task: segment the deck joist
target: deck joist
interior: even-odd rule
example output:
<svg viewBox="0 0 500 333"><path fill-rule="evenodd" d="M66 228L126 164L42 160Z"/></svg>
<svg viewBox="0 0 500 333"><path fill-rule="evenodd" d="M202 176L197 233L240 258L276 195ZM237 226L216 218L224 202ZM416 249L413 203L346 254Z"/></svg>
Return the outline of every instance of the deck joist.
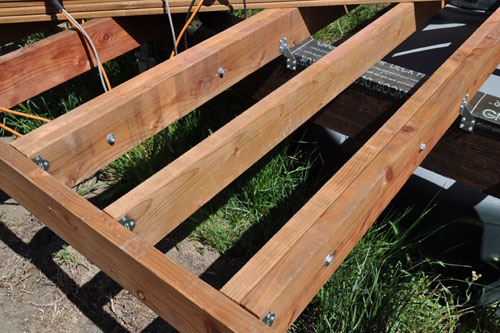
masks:
<svg viewBox="0 0 500 333"><path fill-rule="evenodd" d="M289 45L297 44L342 14L344 4L362 1L338 1L339 6L316 8L268 9L225 30L9 144L0 143L0 188L25 207L57 234L177 329L184 332L247 332L286 331L440 139L458 116L457 110L465 93L473 95L500 61L500 10L496 11L285 225L220 291L207 284L156 249L154 245L338 95L375 63L399 44L440 8L440 2L400 3L320 60L291 79L146 181L104 209L98 208L71 190L74 186L139 144L279 56L279 40L286 35ZM95 66L77 33L65 31L29 46L0 57L0 106L11 106L30 98ZM100 41L97 45L105 60L112 59L155 37L152 29L137 30L141 17L96 19L87 23L88 31ZM22 10L24 5L36 6L41 1L9 1L0 3L0 22L12 8ZM137 222L132 233L117 222L125 215ZM46 172L31 161L37 155L50 162L50 169ZM166 22L149 17L143 24L158 26ZM65 1L67 7L87 4L93 1ZM271 313L276 318L271 326L265 325L262 320ZM56 58L50 56L63 47L71 50ZM106 144L109 132L117 137L114 145ZM333 253L333 264L325 265L325 258ZM0 35L13 26L0 24ZM50 76L59 65L67 71ZM220 67L226 69L223 78L217 74ZM110 0L101 3L111 5L119 2Z"/></svg>

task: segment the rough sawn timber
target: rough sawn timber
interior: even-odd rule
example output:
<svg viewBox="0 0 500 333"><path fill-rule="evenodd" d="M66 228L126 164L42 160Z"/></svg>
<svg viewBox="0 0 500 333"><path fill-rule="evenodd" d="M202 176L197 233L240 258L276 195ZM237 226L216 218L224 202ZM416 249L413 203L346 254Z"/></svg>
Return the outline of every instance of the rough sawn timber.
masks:
<svg viewBox="0 0 500 333"><path fill-rule="evenodd" d="M184 269L162 253L127 230L110 217L73 191L55 179L10 145L0 143L0 169L2 173L0 180L0 187L42 221L52 230L111 277L180 331L187 332L259 332L265 330L272 331L258 319L196 276Z"/></svg>
<svg viewBox="0 0 500 333"><path fill-rule="evenodd" d="M177 159L155 175L106 208L105 211L117 219L126 215L136 222L135 232L143 239L153 244L160 240L236 178L316 113L322 107L348 86L378 60L415 31L417 16L428 16L438 8L433 4L399 4L394 8L312 66L296 76L182 156Z"/></svg>
<svg viewBox="0 0 500 333"><path fill-rule="evenodd" d="M222 289L224 293L261 318L269 312L276 314L275 327L282 331L288 327L336 269L370 226L457 117L457 110L465 93L474 94L500 61L500 10L496 12L458 49L399 110L331 179ZM323 264L329 252L334 255L334 263L328 266Z"/></svg>
<svg viewBox="0 0 500 333"><path fill-rule="evenodd" d="M177 56L136 77L13 142L15 147L29 157L41 156L50 163L50 174L71 186L77 184L156 133L193 110L273 59L279 56L279 40L287 35L290 45L297 44L344 12L342 7L335 7L327 10L318 8L302 9L266 10L181 53ZM113 146L106 144L106 136L112 132L116 138L116 142ZM218 68L225 68L225 74L222 78L218 76Z"/></svg>
<svg viewBox="0 0 500 333"><path fill-rule="evenodd" d="M78 32L71 30L66 30L0 57L0 106L10 108L51 88L96 67L96 61L86 42L82 41ZM150 16L146 17L133 17L96 19L82 25L91 38L99 54L100 60L104 63L131 50L152 39L168 28L165 20L157 16ZM4 30L4 26L0 25L0 33L9 33Z"/></svg>

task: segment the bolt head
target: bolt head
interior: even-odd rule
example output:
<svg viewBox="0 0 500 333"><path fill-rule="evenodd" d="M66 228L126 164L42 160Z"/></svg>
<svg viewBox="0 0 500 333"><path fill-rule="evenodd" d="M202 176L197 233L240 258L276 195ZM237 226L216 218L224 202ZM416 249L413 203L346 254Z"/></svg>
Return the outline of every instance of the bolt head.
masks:
<svg viewBox="0 0 500 333"><path fill-rule="evenodd" d="M220 77L218 78L223 78L226 72L226 70L225 69L221 67L221 68L218 69L218 74L216 74Z"/></svg>
<svg viewBox="0 0 500 333"><path fill-rule="evenodd" d="M333 253L329 253L325 259L324 264L325 267L329 266L333 263L334 259L334 255Z"/></svg>
<svg viewBox="0 0 500 333"><path fill-rule="evenodd" d="M116 142L116 138L114 134L112 133L111 133L107 135L106 140L107 144L112 145L114 145Z"/></svg>

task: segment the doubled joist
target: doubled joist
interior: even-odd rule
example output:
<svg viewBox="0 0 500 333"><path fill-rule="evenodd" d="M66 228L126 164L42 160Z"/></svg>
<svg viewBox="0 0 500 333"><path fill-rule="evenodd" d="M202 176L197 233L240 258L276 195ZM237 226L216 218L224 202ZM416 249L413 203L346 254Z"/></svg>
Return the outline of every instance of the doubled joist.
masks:
<svg viewBox="0 0 500 333"><path fill-rule="evenodd" d="M343 9L339 7L328 10L312 9L302 9L266 10L226 30L146 72L136 77L15 141L13 145L30 158L40 156L51 164L49 171L55 177L70 186L75 185L137 145L267 63L279 55L279 40L287 35L290 46L301 41L315 31L343 13ZM116 138L114 145L108 145L106 138L112 132ZM222 77L218 75L220 67L226 72Z"/></svg>
<svg viewBox="0 0 500 333"><path fill-rule="evenodd" d="M80 0L67 0L63 2L66 9L76 18L88 18L145 15L161 14L165 13L165 4L164 0L132 0L118 1L112 0L100 1L92 0L88 1ZM52 20L57 19L64 20L64 18L49 1L9 1L0 3L0 23L31 22ZM248 9L295 8L302 7L329 6L370 3L379 3L385 1L375 0L246 0ZM224 11L244 8L243 0L235 0L226 2L211 1L207 2L201 7L201 11ZM183 13L187 12L191 2L190 0L169 0L169 6L172 13ZM388 2L410 2L410 0L393 0ZM437 1L435 0L416 0L419 1Z"/></svg>
<svg viewBox="0 0 500 333"><path fill-rule="evenodd" d="M270 312L276 315L275 327L279 330L285 329L294 319L336 269L366 231L453 122L457 119L459 106L465 93L474 94L500 60L500 10L497 10L396 113L268 243L221 289L224 293L260 317ZM325 260L329 254L333 254L334 259L331 265L325 265Z"/></svg>
<svg viewBox="0 0 500 333"><path fill-rule="evenodd" d="M9 145L0 142L0 168L2 175L0 179L0 188L14 198L63 239L84 255L112 278L181 332L257 332L272 331L257 318L228 298L174 262L162 253L127 230L107 215L38 167L29 159Z"/></svg>
<svg viewBox="0 0 500 333"><path fill-rule="evenodd" d="M93 53L77 32L72 30L66 30L35 43L0 57L0 106L9 108L20 103L83 73L97 66ZM157 16L149 16L147 17L133 17L97 19L84 24L83 26L95 45L101 61L106 62L119 56L135 48L159 35L163 31L168 28L165 20ZM0 33L8 34L7 29L0 24Z"/></svg>
<svg viewBox="0 0 500 333"><path fill-rule="evenodd" d="M318 62L275 91L145 182L104 210L117 219L125 215L137 222L135 232L146 241L155 244L269 151L311 117L321 108L359 77L372 65L412 33L416 30L415 9L423 16L428 16L439 7L432 4L415 5L411 4L401 4L396 7Z"/></svg>

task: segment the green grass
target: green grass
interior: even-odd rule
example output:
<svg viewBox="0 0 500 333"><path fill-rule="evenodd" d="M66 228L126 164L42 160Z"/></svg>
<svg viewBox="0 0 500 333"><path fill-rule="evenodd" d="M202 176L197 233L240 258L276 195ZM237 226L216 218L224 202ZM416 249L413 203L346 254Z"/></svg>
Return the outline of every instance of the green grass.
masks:
<svg viewBox="0 0 500 333"><path fill-rule="evenodd" d="M348 14L344 15L313 35L313 38L323 42L331 44L340 39L350 34L360 30L391 7L391 5L386 3L384 4L373 4L361 5L352 10L350 10Z"/></svg>
<svg viewBox="0 0 500 333"><path fill-rule="evenodd" d="M444 276L435 268L443 263L424 257L419 247L427 236L416 233L414 227L405 230L401 225L409 210L399 215L390 215L371 228L293 326L289 332L494 332L500 325L499 318L495 313L500 303L479 306L477 302L482 290L477 273L464 280ZM191 216L183 226L194 240L200 241L206 246L230 257L249 257L299 209L322 183L329 172L324 166L316 142L307 142L296 135L276 148L197 212ZM115 198L133 188L215 131L254 103L234 92L228 91L173 124L111 164L103 171L106 181L114 186L102 196L106 199ZM50 118L54 118L71 110L82 103L102 93L97 74L92 71L20 105L16 109ZM319 32L313 37L324 42L333 42L364 26L377 15L387 9L387 5L366 5L359 7ZM114 85L135 74L121 68L133 68L130 55L105 65ZM25 134L42 124L6 115L4 121ZM73 255L66 246L52 255L61 264L75 264ZM86 195L95 190L96 183L89 183L77 189L81 195ZM430 213L426 211L411 225L415 226Z"/></svg>
<svg viewBox="0 0 500 333"><path fill-rule="evenodd" d="M422 257L420 250L422 243L428 235L419 235L414 233L414 229L429 212L424 212L418 220L413 223L410 229L405 230L400 227L401 222L409 211L393 218L389 216L372 227L357 245L293 326L289 332L495 332L500 323L500 316L495 315L495 311L499 309L500 300L493 304L478 306L473 289L483 289L477 280L478 274L471 271L471 277L464 281L449 280L432 269L435 264L432 259ZM468 287L464 290L459 286L464 284Z"/></svg>
<svg viewBox="0 0 500 333"><path fill-rule="evenodd" d="M191 235L192 238L221 253L226 253L245 237L245 245L250 253L255 251L254 245L260 243L276 231L283 223L283 216L288 216L289 207L292 203L296 203L295 207L301 206L296 202L299 198L293 197L295 192L299 189L303 190L304 184L309 180L312 160L310 158L302 159L298 157L298 152L289 152L289 146L284 145L271 153L270 160L257 166L258 171L246 181L238 181L230 188L227 200L219 209L216 205L208 205L191 217L191 222L195 221L197 226Z"/></svg>

